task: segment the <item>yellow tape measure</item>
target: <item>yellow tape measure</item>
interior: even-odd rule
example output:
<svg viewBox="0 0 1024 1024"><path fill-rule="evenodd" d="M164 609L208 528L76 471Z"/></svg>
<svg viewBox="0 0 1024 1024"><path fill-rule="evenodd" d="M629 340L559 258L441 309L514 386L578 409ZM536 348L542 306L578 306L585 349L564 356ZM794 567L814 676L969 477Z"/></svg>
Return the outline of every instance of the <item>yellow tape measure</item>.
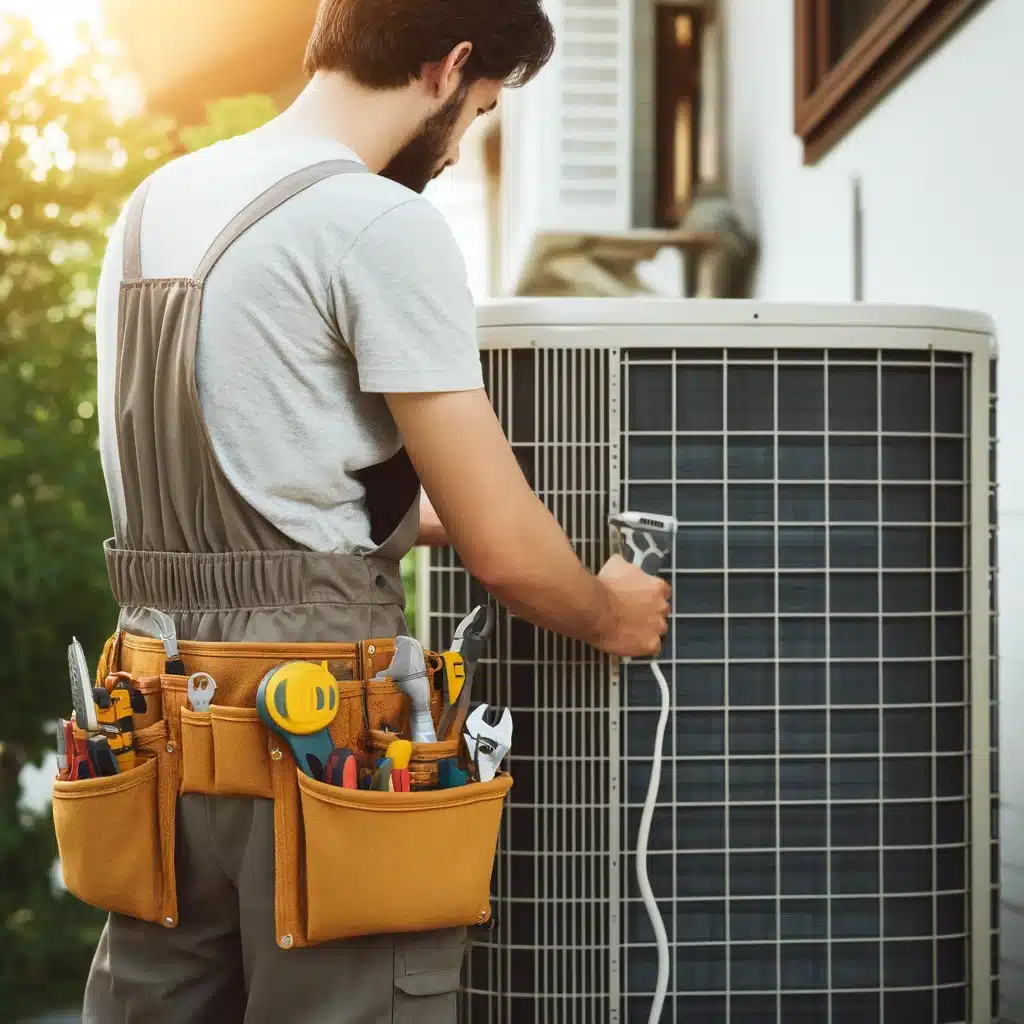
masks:
<svg viewBox="0 0 1024 1024"><path fill-rule="evenodd" d="M301 661L295 661L281 665L267 674L261 684L260 702L271 720L284 732L299 735L310 735L326 728L335 718L338 708L338 683L328 669L326 660L319 664Z"/></svg>

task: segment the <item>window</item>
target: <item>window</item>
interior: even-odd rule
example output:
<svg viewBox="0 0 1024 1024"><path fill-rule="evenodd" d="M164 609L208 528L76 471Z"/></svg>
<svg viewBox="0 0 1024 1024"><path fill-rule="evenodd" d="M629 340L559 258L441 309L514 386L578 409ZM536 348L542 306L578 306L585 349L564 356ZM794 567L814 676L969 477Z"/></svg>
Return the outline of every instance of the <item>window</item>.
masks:
<svg viewBox="0 0 1024 1024"><path fill-rule="evenodd" d="M700 55L704 17L700 7L657 6L656 37L656 162L657 169L655 223L660 227L676 227L691 201L698 178L701 98L700 93Z"/></svg>
<svg viewBox="0 0 1024 1024"><path fill-rule="evenodd" d="M805 163L813 163L835 144L873 105L938 44L970 12L986 0L795 0L795 129L804 142Z"/></svg>

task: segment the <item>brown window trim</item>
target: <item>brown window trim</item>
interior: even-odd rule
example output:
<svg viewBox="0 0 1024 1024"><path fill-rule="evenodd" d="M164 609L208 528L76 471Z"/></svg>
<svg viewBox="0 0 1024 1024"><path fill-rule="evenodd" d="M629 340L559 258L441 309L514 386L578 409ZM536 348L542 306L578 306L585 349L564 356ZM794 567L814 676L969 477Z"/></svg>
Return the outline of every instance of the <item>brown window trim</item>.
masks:
<svg viewBox="0 0 1024 1024"><path fill-rule="evenodd" d="M705 25L704 7L683 3L656 6L655 102L656 140L655 225L659 227L676 227L686 210L678 207L676 183L676 120L677 104L687 98L691 104L690 152L690 193L687 204L692 200L699 178L701 50ZM691 42L682 55L674 37L676 17L684 17L690 20Z"/></svg>
<svg viewBox="0 0 1024 1024"><path fill-rule="evenodd" d="M987 0L892 0L834 67L828 68L828 0L795 0L795 131L804 141L804 163L815 163L971 12Z"/></svg>

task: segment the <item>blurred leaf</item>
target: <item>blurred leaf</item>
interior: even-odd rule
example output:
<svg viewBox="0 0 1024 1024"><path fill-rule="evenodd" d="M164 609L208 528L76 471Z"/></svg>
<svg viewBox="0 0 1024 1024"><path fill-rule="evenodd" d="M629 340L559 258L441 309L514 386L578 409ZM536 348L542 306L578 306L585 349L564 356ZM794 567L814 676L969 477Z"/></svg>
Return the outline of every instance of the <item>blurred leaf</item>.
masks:
<svg viewBox="0 0 1024 1024"><path fill-rule="evenodd" d="M203 124L182 129L180 135L183 144L187 150L194 151L223 140L255 130L275 116L277 112L271 98L261 95L250 95L242 97L219 99L207 105L206 112L207 121Z"/></svg>

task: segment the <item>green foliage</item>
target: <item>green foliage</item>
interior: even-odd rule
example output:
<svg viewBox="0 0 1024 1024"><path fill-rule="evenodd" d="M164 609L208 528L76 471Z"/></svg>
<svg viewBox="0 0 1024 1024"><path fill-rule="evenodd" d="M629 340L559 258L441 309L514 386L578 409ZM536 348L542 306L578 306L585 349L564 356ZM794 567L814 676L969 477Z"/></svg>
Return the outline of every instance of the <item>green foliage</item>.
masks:
<svg viewBox="0 0 1024 1024"><path fill-rule="evenodd" d="M252 131L261 126L277 114L273 101L269 97L261 95L247 95L249 96L219 99L207 105L205 124L183 128L179 135L185 148L190 151L198 150L219 141Z"/></svg>
<svg viewBox="0 0 1024 1024"><path fill-rule="evenodd" d="M116 120L109 107L104 55L97 45L64 67L55 67L25 21L4 18L0 23L0 450L0 573L6 598L0 606L0 689L6 700L0 724L0 997L5 1019L78 998L102 916L52 889L50 872L56 853L50 814L32 815L19 807L19 774L26 762L38 762L55 741L45 726L68 708L67 643L75 633L95 661L115 618L100 545L111 529L97 449L93 308L106 231L132 189L171 150L167 129L147 119Z"/></svg>
<svg viewBox="0 0 1024 1024"><path fill-rule="evenodd" d="M97 283L109 229L135 185L180 148L171 124L147 115L116 117L108 91L116 68L100 39L83 39L82 53L69 65L56 67L26 21L0 16L0 457L0 573L6 598L0 608L0 689L5 699L0 725L0 1002L4 1021L78 1002L104 917L51 885L56 849L50 813L31 814L19 805L21 769L53 748L52 721L69 710L66 644L76 634L94 665L116 620L101 547L112 528L98 451L94 311ZM189 149L256 127L275 113L268 98L251 97L211 105L207 123L185 133ZM97 857L116 857L116 851L96 851Z"/></svg>

